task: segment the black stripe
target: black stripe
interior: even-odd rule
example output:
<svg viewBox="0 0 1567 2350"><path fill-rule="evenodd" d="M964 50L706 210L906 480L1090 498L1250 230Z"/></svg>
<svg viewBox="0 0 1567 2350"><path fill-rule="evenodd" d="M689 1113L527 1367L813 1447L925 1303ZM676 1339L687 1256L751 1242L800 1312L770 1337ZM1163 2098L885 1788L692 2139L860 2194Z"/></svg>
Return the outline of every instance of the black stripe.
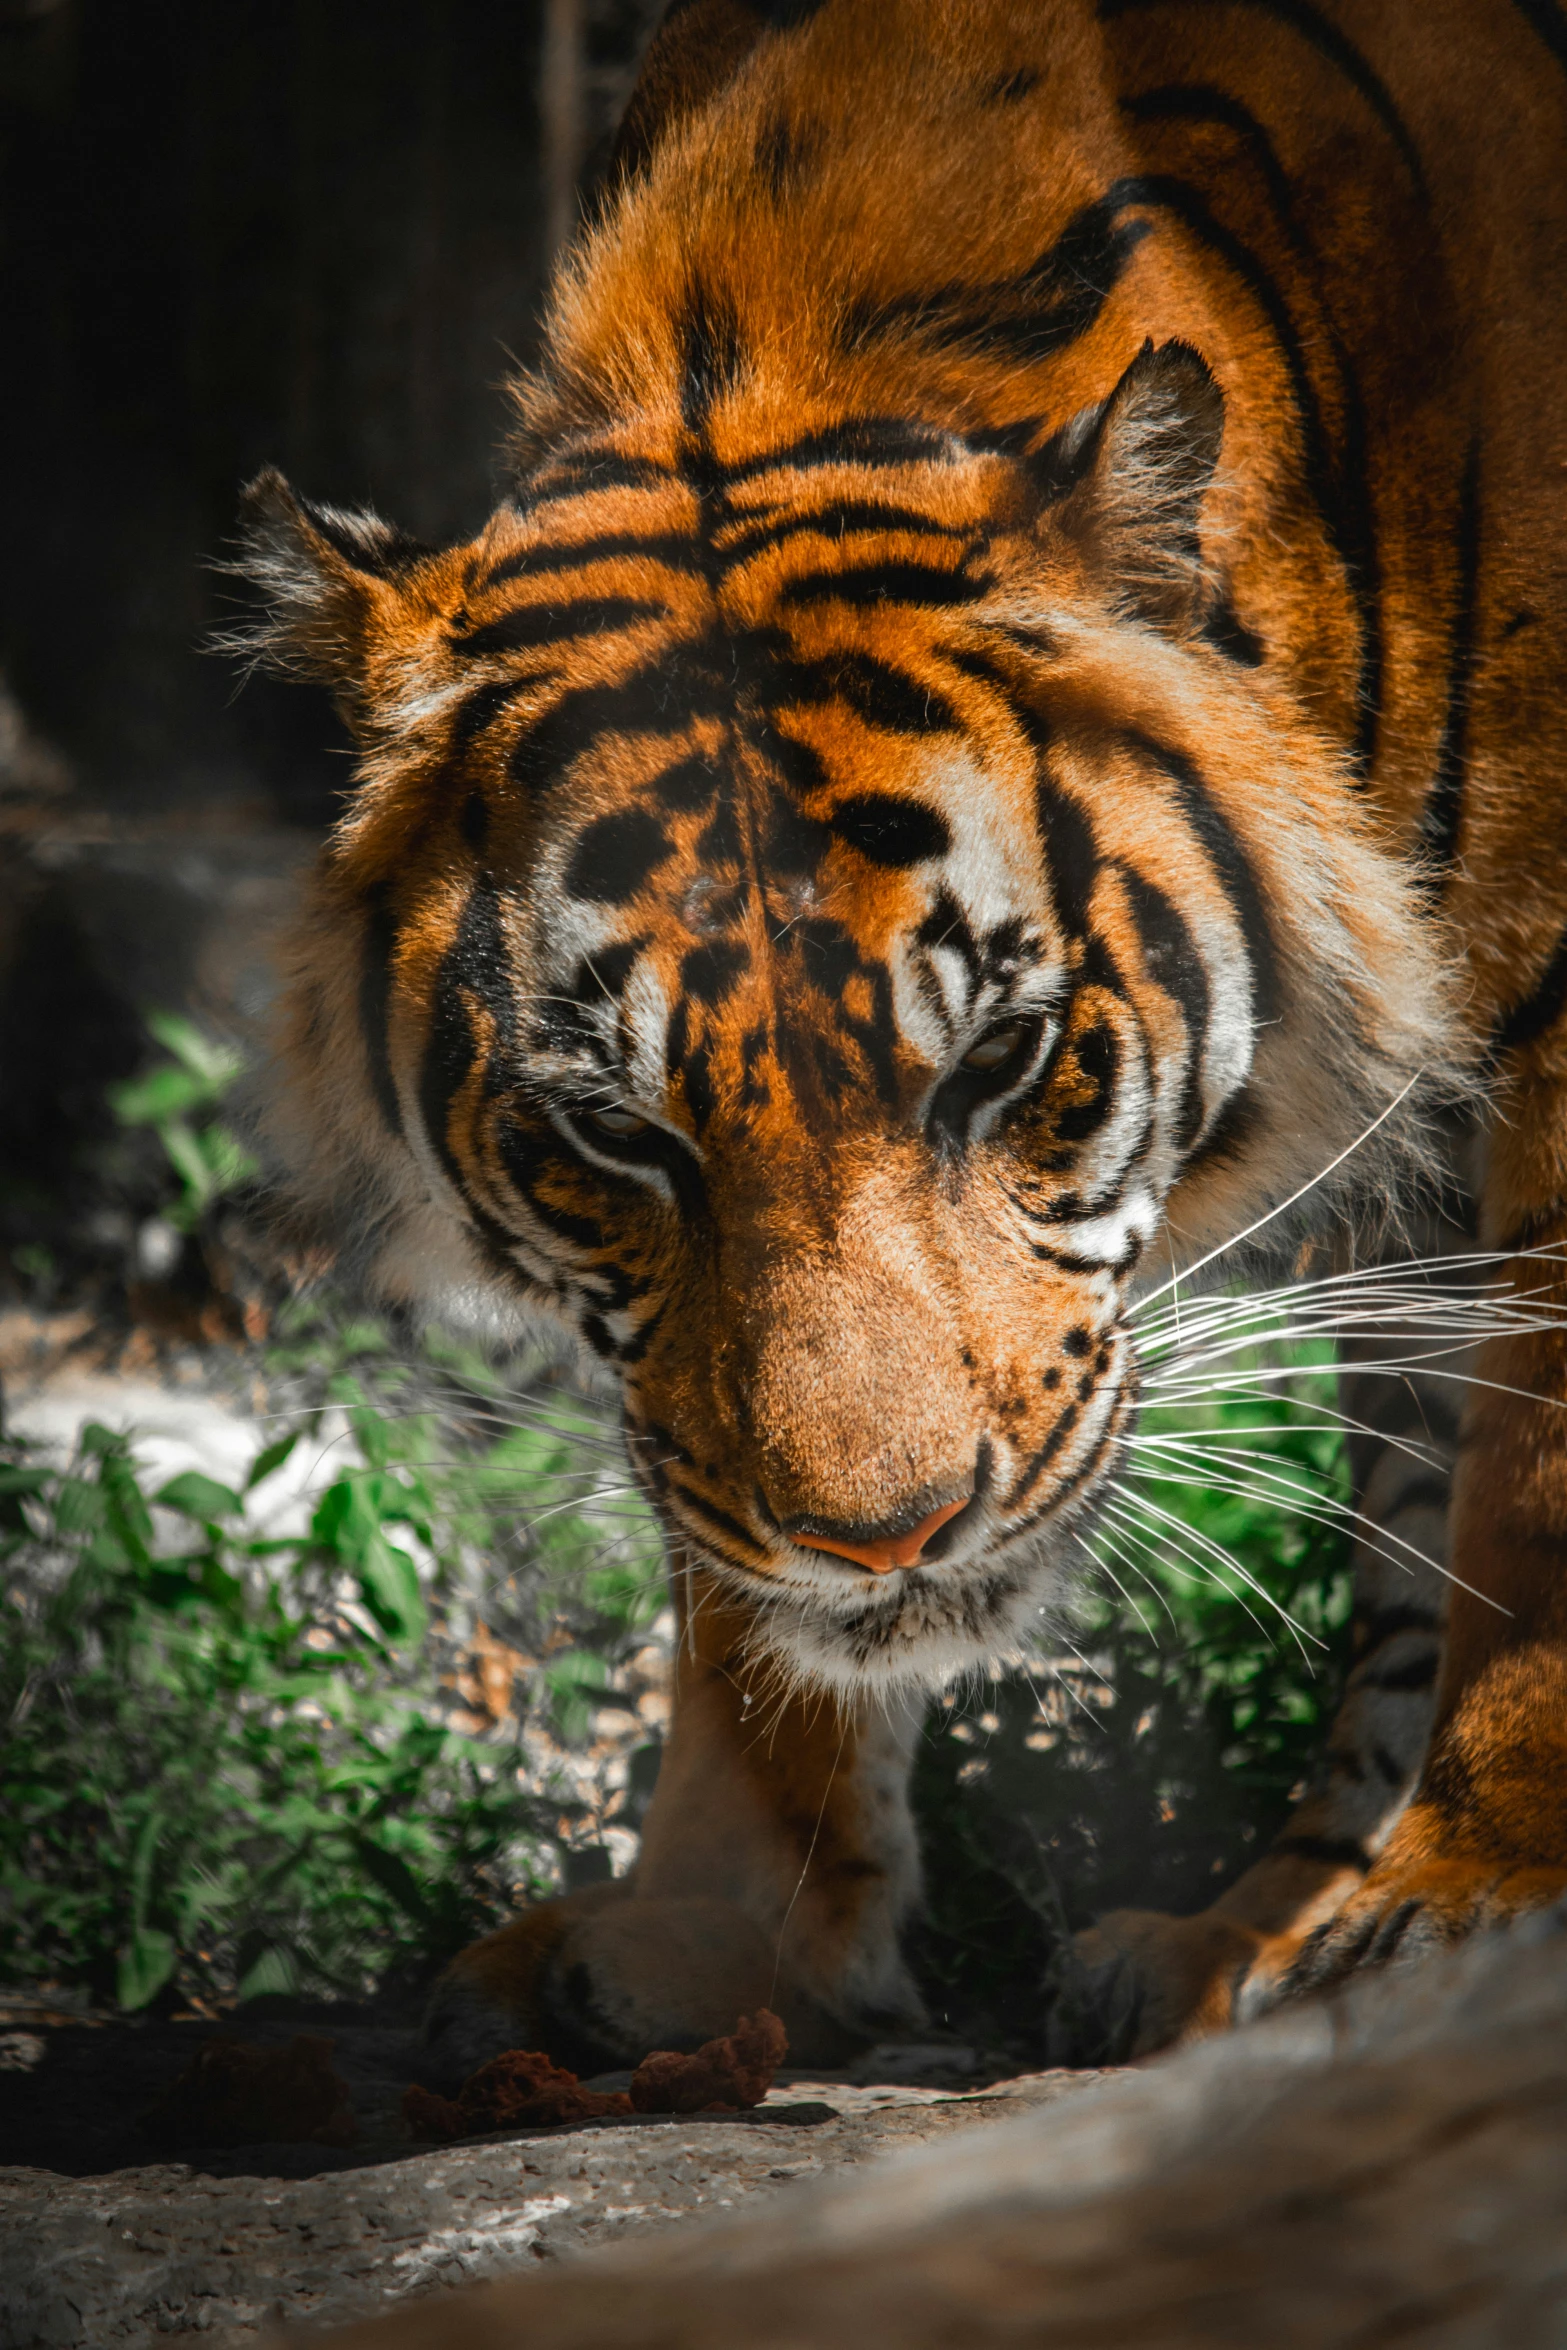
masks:
<svg viewBox="0 0 1567 2350"><path fill-rule="evenodd" d="M1014 1538L1058 1512L1063 1504L1072 1494L1094 1478L1105 1458L1120 1442L1127 1414L1125 1407L1127 1399L1124 1393L1101 1435L1087 1457L1056 1489L1047 1503L1026 1518L1007 1528L1007 1533ZM1011 1508L1015 1497L1009 1497L1005 1506Z"/></svg>
<svg viewBox="0 0 1567 2350"><path fill-rule="evenodd" d="M534 1217L556 1238L584 1251L604 1248L605 1234L596 1220L547 1202L540 1197L539 1186L547 1174L579 1179L580 1166L574 1157L568 1157L553 1128L539 1129L508 1118L499 1127L496 1138L499 1155L509 1181Z"/></svg>
<svg viewBox="0 0 1567 2350"><path fill-rule="evenodd" d="M1402 118L1388 88L1358 48L1309 0L1179 0L1180 5L1250 6L1298 34L1346 78L1375 113L1394 142L1422 199L1428 196L1424 167L1416 144ZM1165 5L1167 0L1098 0L1097 14L1102 22L1146 8Z"/></svg>
<svg viewBox="0 0 1567 2350"><path fill-rule="evenodd" d="M1555 1024L1567 1003L1567 933L1563 935L1534 990L1497 1025L1487 1053L1487 1068L1494 1068L1505 1054L1534 1042Z"/></svg>
<svg viewBox="0 0 1567 2350"><path fill-rule="evenodd" d="M974 578L961 568L892 561L877 564L806 572L788 581L779 600L786 605L836 601L854 607L869 607L888 603L937 609L952 608L978 599L988 591L989 581Z"/></svg>
<svg viewBox="0 0 1567 2350"><path fill-rule="evenodd" d="M1381 1672L1366 1671L1355 1676L1357 1690L1371 1689L1396 1693L1421 1691L1431 1686L1436 1678L1440 1661L1440 1650L1434 1645L1429 1651L1401 1666L1387 1668Z"/></svg>
<svg viewBox="0 0 1567 2350"><path fill-rule="evenodd" d="M1477 655L1478 581L1480 550L1480 445L1478 433L1471 440L1461 485L1456 537L1457 592L1449 659L1444 723L1431 786L1418 825L1418 840L1426 864L1421 880L1429 896L1439 897L1456 856L1463 813L1472 687Z"/></svg>
<svg viewBox="0 0 1567 2350"><path fill-rule="evenodd" d="M1514 5L1562 66L1567 70L1567 17L1554 0L1514 0Z"/></svg>
<svg viewBox="0 0 1567 2350"><path fill-rule="evenodd" d="M798 662L781 649L771 663L772 675L767 684L769 700L775 714L796 706L819 706L841 698L866 722L896 733L913 735L960 730L957 713L941 693L891 665L864 654L838 654L819 663Z"/></svg>
<svg viewBox="0 0 1567 2350"><path fill-rule="evenodd" d="M490 682L472 689L458 706L453 719L450 741L450 753L454 760L464 756L493 719L513 700L522 693L536 690L543 681L536 676L523 680L513 678Z"/></svg>
<svg viewBox="0 0 1567 2350"><path fill-rule="evenodd" d="M714 404L734 385L743 361L740 321L732 300L712 292L697 278L688 289L684 306L675 324L681 351L681 417L688 433L703 435Z"/></svg>
<svg viewBox="0 0 1567 2350"><path fill-rule="evenodd" d="M1333 1839L1303 1834L1287 1834L1280 1837L1270 1849L1269 1857L1276 1856L1305 1859L1340 1868L1351 1868L1364 1876L1372 1865L1362 1843L1355 1839Z"/></svg>
<svg viewBox="0 0 1567 2350"><path fill-rule="evenodd" d="M1186 1162L1188 1173L1215 1164L1235 1164L1249 1151L1264 1121L1254 1090L1244 1083L1222 1105L1201 1141L1190 1153Z"/></svg>
<svg viewBox="0 0 1567 2350"><path fill-rule="evenodd" d="M672 1477L668 1482L668 1491L679 1496L680 1502L693 1516L742 1545L753 1557L765 1559L767 1555L765 1548L738 1520L693 1493Z"/></svg>
<svg viewBox="0 0 1567 2350"><path fill-rule="evenodd" d="M724 719L732 715L733 690L698 664L666 657L646 664L614 683L582 687L565 692L537 721L523 731L511 754L510 769L514 780L528 792L542 794L559 780L574 759L606 733L652 735L684 750L688 728L699 719Z"/></svg>
<svg viewBox="0 0 1567 2350"><path fill-rule="evenodd" d="M802 470L835 465L871 469L914 463L951 462L955 435L899 417L867 415L846 418L772 451L750 457L725 470L723 478L730 488L753 478L780 470Z"/></svg>
<svg viewBox="0 0 1567 2350"><path fill-rule="evenodd" d="M1138 123L1174 122L1214 124L1232 131L1245 143L1266 185L1273 210L1293 243L1304 248L1293 214L1291 184L1265 127L1242 101L1215 85L1199 83L1166 84L1122 100L1122 111Z"/></svg>
<svg viewBox="0 0 1567 2350"><path fill-rule="evenodd" d="M1365 1616L1356 1618L1354 1627L1362 1642L1362 1654L1367 1657L1378 1647L1395 1637L1410 1632L1436 1635L1440 1630L1440 1618L1434 1610L1408 1604L1372 1610Z"/></svg>
<svg viewBox="0 0 1567 2350"><path fill-rule="evenodd" d="M1055 780L1047 764L1051 733L1042 715L1017 690L1005 671L979 652L958 649L945 653L950 666L990 687L1025 738L1034 757L1036 817L1058 922L1068 939L1085 940L1089 933L1091 904L1101 862L1091 816L1081 802Z"/></svg>
<svg viewBox="0 0 1567 2350"><path fill-rule="evenodd" d="M1041 770L1037 775L1035 795L1036 819L1044 847L1053 897L1060 922L1069 939L1084 940L1088 934L1091 904L1101 862L1091 818L1081 802Z"/></svg>
<svg viewBox="0 0 1567 2350"><path fill-rule="evenodd" d="M1203 1117L1201 1074L1211 1006L1211 994L1207 974L1186 921L1167 894L1138 870L1124 863L1117 866L1139 933L1144 963L1152 979L1180 1006L1186 1030L1186 1066L1181 1107L1175 1137L1179 1150L1187 1151L1200 1133Z"/></svg>
<svg viewBox="0 0 1567 2350"><path fill-rule="evenodd" d="M449 1125L451 1103L473 1069L478 1043L464 996L474 994L492 1011L503 1046L514 1043L514 1010L497 893L489 876L481 876L471 891L453 943L440 962L432 991L430 1024L419 1082L420 1119L430 1144L460 1199L486 1258L497 1273L517 1286L532 1286L511 1255L516 1239L474 1198L451 1147Z"/></svg>
<svg viewBox="0 0 1567 2350"><path fill-rule="evenodd" d="M373 1093L382 1117L391 1135L402 1136L401 1108L391 1068L389 1050L389 1012L392 960L398 935L385 886L374 888L368 899L362 947L358 1008Z"/></svg>
<svg viewBox="0 0 1567 2350"><path fill-rule="evenodd" d="M1365 458L1363 404L1352 370L1334 338L1344 397L1345 429L1336 469L1299 331L1278 285L1249 246L1216 219L1200 191L1172 175L1146 175L1117 182L1105 202L1140 203L1167 211L1239 276L1269 320L1283 357L1300 426L1306 480L1334 549L1345 568L1362 633L1355 757L1365 767L1373 755L1382 683L1383 655L1379 557L1372 519Z"/></svg>
<svg viewBox="0 0 1567 2350"><path fill-rule="evenodd" d="M859 349L890 333L910 333L939 348L1002 352L1029 363L1049 359L1082 338L1095 323L1136 248L1150 231L1148 223L1121 219L1128 203L1118 183L1107 195L1079 208L1051 247L1015 278L984 283L952 283L890 298L863 297L846 309L842 334L847 349Z"/></svg>
<svg viewBox="0 0 1567 2350"><path fill-rule="evenodd" d="M466 658L532 649L566 639L617 631L643 621L667 618L668 606L660 601L614 596L557 603L541 602L519 606L497 619L452 640L452 651Z"/></svg>
<svg viewBox="0 0 1567 2350"><path fill-rule="evenodd" d="M1056 1421L1044 1441L1025 1464L1022 1473L1004 1505L1009 1511L1019 1506L1045 1469L1056 1456L1073 1433L1080 1417L1080 1406L1069 1403Z"/></svg>
<svg viewBox="0 0 1567 2350"><path fill-rule="evenodd" d="M449 1178L466 1201L469 1197L459 1164L452 1151L448 1132L451 1103L472 1072L479 1044L467 1001L474 997L493 1015L501 1044L511 1043L514 1035L514 1001L498 896L490 876L481 874L469 892L453 941L438 966L431 998L430 1024L421 1073L419 1095L421 1117L428 1139Z"/></svg>
<svg viewBox="0 0 1567 2350"><path fill-rule="evenodd" d="M653 458L605 450L577 452L552 461L547 458L527 484L530 505L544 504L568 496L589 494L605 489L660 487L677 478L674 469Z"/></svg>
<svg viewBox="0 0 1567 2350"><path fill-rule="evenodd" d="M1259 1023L1277 1018L1279 1003L1276 954L1268 912L1254 871L1231 826L1218 808L1195 764L1183 754L1138 733L1126 737L1131 746L1151 759L1174 782L1187 823L1207 856L1242 933L1252 965L1253 1017Z"/></svg>
<svg viewBox="0 0 1567 2350"><path fill-rule="evenodd" d="M515 579L550 577L605 561L637 559L654 561L669 569L695 571L694 549L690 538L677 534L650 536L621 532L567 542L543 541L501 560L479 584L483 593Z"/></svg>
<svg viewBox="0 0 1567 2350"><path fill-rule="evenodd" d="M836 540L866 532L889 535L904 534L936 537L960 544L973 535L912 507L870 500L839 501L815 510L770 506L753 522L743 512L734 518L742 526L717 549L719 559L726 567L747 560L757 553L802 535L819 535Z"/></svg>

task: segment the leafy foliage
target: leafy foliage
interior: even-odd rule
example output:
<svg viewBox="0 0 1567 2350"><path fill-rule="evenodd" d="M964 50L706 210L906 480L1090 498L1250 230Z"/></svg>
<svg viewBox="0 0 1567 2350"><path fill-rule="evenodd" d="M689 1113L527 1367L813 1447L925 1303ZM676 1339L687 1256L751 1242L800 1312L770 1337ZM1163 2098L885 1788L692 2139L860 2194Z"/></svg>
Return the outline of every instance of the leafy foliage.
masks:
<svg viewBox="0 0 1567 2350"><path fill-rule="evenodd" d="M233 1049L214 1040L187 1019L170 1012L153 1011L146 1020L152 1036L164 1049L164 1057L143 1073L110 1089L110 1108L122 1128L150 1127L161 1145L178 1188L164 1213L177 1230L192 1231L212 1205L245 1184L256 1172L255 1163L228 1124L215 1113L241 1073L243 1060Z"/></svg>
<svg viewBox="0 0 1567 2350"><path fill-rule="evenodd" d="M0 1464L0 1550L7 1585L0 1657L1 1911L8 1971L85 1978L134 2009L163 1990L361 1989L387 1969L418 1973L560 1878L572 1807L520 1743L458 1733L439 1718L448 1596L477 1557L507 1560L541 1654L528 1702L557 1738L581 1739L612 1667L663 1602L657 1534L636 1509L605 1522L604 1430L568 1398L495 1435L499 1381L482 1361L445 1348L439 1411L409 1408L409 1372L374 1322L332 1326L301 1308L274 1359L345 1412L352 1442L301 1533L279 1540L257 1531L257 1499L300 1439L288 1432L259 1451L242 1493L190 1471L148 1492L127 1440L92 1426L64 1470L8 1447ZM1312 1765L1349 1604L1346 1539L1328 1508L1345 1477L1337 1441L1288 1394L1148 1418L1145 1431L1256 1449L1262 1471L1252 1491L1229 1494L1153 1461L1141 1557L1124 1528L1080 1596L1071 1648L936 1708L915 1769L930 1907L918 1954L934 2012L965 2028L1029 2034L1052 1951L1068 1929L1117 1904L1196 1908L1256 1856ZM1233 1560L1183 1561L1181 1529Z"/></svg>
<svg viewBox="0 0 1567 2350"><path fill-rule="evenodd" d="M574 1825L571 1797L541 1778L514 1727L507 1742L462 1734L442 1722L441 1670L453 1644L432 1620L480 1536L503 1547L541 1461L551 1463L574 1493L531 1577L535 1606L549 1608L564 1554L595 1545L572 1429L514 1431L481 1451L441 1461L429 1416L389 1417L346 1370L332 1381L346 1401L355 1455L317 1497L306 1531L283 1540L258 1533L250 1504L299 1439L286 1434L259 1452L243 1494L190 1471L149 1493L127 1440L93 1425L63 1471L7 1446L0 1462L0 1554L6 1578L0 1644L0 1923L9 1973L83 1978L136 2009L176 1982L186 1994L309 1986L359 1992L390 1966L419 1974L558 1879ZM582 1689L660 1601L656 1543L644 1524L634 1569L620 1561L613 1590L570 1595L596 1650L544 1660L534 1697L544 1712L582 1710Z"/></svg>

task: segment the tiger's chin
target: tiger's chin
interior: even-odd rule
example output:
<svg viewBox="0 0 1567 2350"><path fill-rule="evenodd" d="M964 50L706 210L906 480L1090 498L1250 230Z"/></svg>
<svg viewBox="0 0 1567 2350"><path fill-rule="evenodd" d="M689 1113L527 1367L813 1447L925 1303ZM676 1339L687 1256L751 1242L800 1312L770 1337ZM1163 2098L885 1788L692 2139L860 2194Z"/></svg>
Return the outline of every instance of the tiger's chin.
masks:
<svg viewBox="0 0 1567 2350"><path fill-rule="evenodd" d="M760 1591L754 1581L725 1578L754 1611L756 1652L781 1666L796 1689L828 1689L844 1697L937 1690L957 1678L1036 1645L1042 1623L1066 1613L1076 1578L1058 1543L1036 1534L997 1554L963 1565L907 1569L841 1593L773 1587Z"/></svg>

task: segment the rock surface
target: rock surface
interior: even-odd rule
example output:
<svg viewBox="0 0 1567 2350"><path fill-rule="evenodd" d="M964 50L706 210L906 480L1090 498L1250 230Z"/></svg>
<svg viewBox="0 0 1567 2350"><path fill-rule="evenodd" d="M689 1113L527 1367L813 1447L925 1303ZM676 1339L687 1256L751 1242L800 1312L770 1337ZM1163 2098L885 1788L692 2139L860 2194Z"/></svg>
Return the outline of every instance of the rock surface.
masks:
<svg viewBox="0 0 1567 2350"><path fill-rule="evenodd" d="M0 2149L14 2157L31 2142L63 2167L0 2166L0 2343L8 2350L127 2350L195 2332L241 2344L280 2322L340 2322L395 2307L406 2298L572 2258L608 2243L776 2194L790 2183L857 2166L886 2150L947 2135L1086 2087L1094 2075L1044 2074L978 2091L811 2081L787 2073L752 2120L656 2117L494 2137L437 2151L413 2152L396 2112L401 2089L418 2067L412 2034L339 2022L334 2061L350 2085L361 2137L351 2150L280 2146L215 2150L178 2162L106 2168L139 2146L133 2119L208 2034L198 2027L152 2024L136 2032L53 2025L40 2014L0 2035L17 2068ZM950 2052L935 2050L920 2065L900 2050L883 2069L951 2074ZM249 2039L288 2038L300 2019L289 2014L241 2026ZM87 2111L96 2081L101 2111Z"/></svg>
<svg viewBox="0 0 1567 2350"><path fill-rule="evenodd" d="M412 2044L386 2032L349 2045L342 2060L367 2130L355 2151L255 2149L79 2180L17 2167L0 2173L0 2341L10 2350L145 2344L198 2331L237 2347L282 2325L282 2350L343 2319L335 2350L854 2350L1088 2350L1322 2350L1408 2344L1446 2350L1546 2350L1567 2343L1567 1907L1487 1942L1118 2076L1038 2075L968 2091L787 2078L753 2119L619 2122L520 2135L413 2156L393 2142L386 2087Z"/></svg>
<svg viewBox="0 0 1567 2350"><path fill-rule="evenodd" d="M772 2350L1091 2350L1392 2350L1559 2350L1567 2336L1567 1922L1562 1914L1208 2043L961 2141L898 2153L852 2178L796 2187L745 2217L461 2297L432 2296L387 2319L333 2338L334 2350Z"/></svg>

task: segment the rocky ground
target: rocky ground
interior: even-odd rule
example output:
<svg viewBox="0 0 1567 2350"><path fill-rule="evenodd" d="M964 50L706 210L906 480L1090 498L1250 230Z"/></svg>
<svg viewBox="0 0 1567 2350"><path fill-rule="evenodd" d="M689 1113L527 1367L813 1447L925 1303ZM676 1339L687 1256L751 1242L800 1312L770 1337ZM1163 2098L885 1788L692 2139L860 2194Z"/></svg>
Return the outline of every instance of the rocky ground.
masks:
<svg viewBox="0 0 1567 2350"><path fill-rule="evenodd" d="M902 2149L846 2178L783 2185L770 2203L571 2266L547 2267L463 2297L434 2296L333 2340L337 2350L798 2350L1228 2350L1553 2350L1567 2341L1567 1915L1561 1910L1412 1970L1364 1980L1348 1989L948 2142Z"/></svg>
<svg viewBox="0 0 1567 2350"><path fill-rule="evenodd" d="M858 2167L885 2151L931 2140L1083 2090L1096 2075L1049 2073L997 2084L977 2081L974 2053L954 2046L874 2051L847 2075L827 2080L785 2072L754 2116L618 2121L495 2136L434 2152L416 2147L398 2111L403 2091L420 2069L416 2034L363 2014L263 2001L231 2027L253 2043L284 2043L302 2028L332 2038L334 2066L348 2084L358 2135L348 2148L295 2144L183 2149L180 2161L158 2160L142 2118L216 2028L202 2024L78 2017L14 2000L0 2015L0 2339L10 2350L138 2346L200 2332L243 2343L279 2322L315 2324L377 2314L414 2297L567 2259L704 2214L736 2210L795 2182Z"/></svg>
<svg viewBox="0 0 1567 2350"><path fill-rule="evenodd" d="M497 2136L437 2151L414 2151L394 2118L398 2089L416 2055L411 2035L371 2020L273 2014L246 2020L253 2037L331 2023L362 2135L350 2149L234 2148L68 2176L43 2160L96 2094L100 2134L82 2158L107 2163L130 2148L135 2115L203 2026L93 2026L13 2008L0 2044L10 2090L0 2168L0 2338L9 2350L144 2344L198 2332L225 2343L310 2341L330 2321L351 2319L345 2350L912 2350L1087 2350L1554 2350L1567 2340L1567 1909L1133 2071L973 2081L956 2049L876 2051L847 2078L783 2077L753 2117L623 2121Z"/></svg>

